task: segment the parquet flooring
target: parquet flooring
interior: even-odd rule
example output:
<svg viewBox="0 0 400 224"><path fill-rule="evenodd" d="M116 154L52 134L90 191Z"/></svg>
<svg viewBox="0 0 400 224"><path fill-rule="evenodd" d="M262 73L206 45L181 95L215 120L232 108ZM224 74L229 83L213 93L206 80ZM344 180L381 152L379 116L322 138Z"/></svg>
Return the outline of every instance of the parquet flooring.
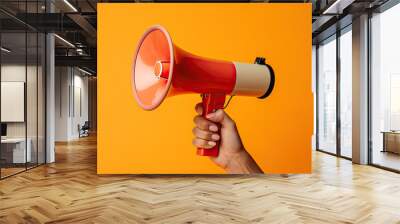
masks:
<svg viewBox="0 0 400 224"><path fill-rule="evenodd" d="M25 167L21 168L17 168L11 167L13 168L1 168L1 173L2 177L6 177L14 174L25 170Z"/></svg>
<svg viewBox="0 0 400 224"><path fill-rule="evenodd" d="M400 223L400 175L372 167L355 165L349 161L317 152L313 156L314 173L310 175L264 175L248 176L244 175L226 176L200 175L120 175L100 176L96 174L96 142L94 136L66 144L56 144L56 163L39 167L24 173L0 181L0 223L212 223L383 223Z"/></svg>

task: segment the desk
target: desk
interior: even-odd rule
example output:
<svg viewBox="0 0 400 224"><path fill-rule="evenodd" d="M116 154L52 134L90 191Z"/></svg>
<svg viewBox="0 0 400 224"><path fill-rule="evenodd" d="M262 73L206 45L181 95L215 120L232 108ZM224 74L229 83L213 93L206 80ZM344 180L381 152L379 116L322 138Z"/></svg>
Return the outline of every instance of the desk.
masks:
<svg viewBox="0 0 400 224"><path fill-rule="evenodd" d="M383 148L382 152L390 152L400 154L400 132L398 131L388 131L384 132L380 132L383 133Z"/></svg>
<svg viewBox="0 0 400 224"><path fill-rule="evenodd" d="M28 138L26 142L28 143L26 149L26 155L25 152L25 138L8 138L4 139L1 139L2 150L1 155L6 161L6 163L20 163L31 162L31 146L32 142L30 138Z"/></svg>

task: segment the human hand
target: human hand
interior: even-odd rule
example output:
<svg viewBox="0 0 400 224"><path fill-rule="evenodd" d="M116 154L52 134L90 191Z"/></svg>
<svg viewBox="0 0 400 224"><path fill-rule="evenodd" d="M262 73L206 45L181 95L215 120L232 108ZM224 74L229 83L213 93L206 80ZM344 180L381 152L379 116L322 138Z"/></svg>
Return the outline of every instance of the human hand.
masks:
<svg viewBox="0 0 400 224"><path fill-rule="evenodd" d="M235 123L224 110L221 109L207 115L207 119L201 116L203 110L201 102L195 108L198 115L193 119L196 126L193 130L194 138L192 144L199 148L209 149L216 145L218 140L220 142L219 149L219 153L217 157L209 157L214 163L222 168L229 173L263 173L251 156L245 149L243 145ZM218 133L218 127L217 123L221 125L220 136Z"/></svg>

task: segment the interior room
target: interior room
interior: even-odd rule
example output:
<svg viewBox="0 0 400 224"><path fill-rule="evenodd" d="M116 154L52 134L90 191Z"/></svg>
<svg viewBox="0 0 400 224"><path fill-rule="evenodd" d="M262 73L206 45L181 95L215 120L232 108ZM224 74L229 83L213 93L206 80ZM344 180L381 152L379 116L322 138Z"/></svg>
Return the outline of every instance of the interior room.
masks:
<svg viewBox="0 0 400 224"><path fill-rule="evenodd" d="M26 29L25 32L16 31L14 32L2 33L1 38L2 47L1 86L1 121L2 151L1 155L2 163L1 169L2 177L6 177L37 166L45 162L45 118L44 114L45 106L45 76L43 70L45 62L44 54L45 36L33 30Z"/></svg>
<svg viewBox="0 0 400 224"><path fill-rule="evenodd" d="M96 115L105 109L98 107L98 67L97 49L98 31L98 3L161 4L178 3L187 4L195 1L133 0L1 0L0 5L0 112L1 133L0 156L0 223L256 223L400 223L400 120L400 5L400 0L274 0L229 1L236 4L310 4L312 8L312 42L309 47L312 52L312 70L313 118L313 133L310 137L312 158L312 172L304 174L283 173L242 175L152 174L98 174L98 147L101 122ZM135 27L135 21L130 21L129 26ZM126 25L115 24L126 29ZM128 142L140 137L134 136ZM124 148L124 142L117 143ZM117 133L125 130L112 130ZM221 1L203 1L210 3ZM290 136L283 139L290 141Z"/></svg>

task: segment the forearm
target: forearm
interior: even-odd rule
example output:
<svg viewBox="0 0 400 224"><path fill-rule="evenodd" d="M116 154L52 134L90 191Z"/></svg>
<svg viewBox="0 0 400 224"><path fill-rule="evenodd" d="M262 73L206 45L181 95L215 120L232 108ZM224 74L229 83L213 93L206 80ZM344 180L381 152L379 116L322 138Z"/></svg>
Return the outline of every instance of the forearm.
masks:
<svg viewBox="0 0 400 224"><path fill-rule="evenodd" d="M234 174L259 174L264 172L261 169L255 161L248 152L244 149L243 149L236 155L230 160L225 169L227 173Z"/></svg>

